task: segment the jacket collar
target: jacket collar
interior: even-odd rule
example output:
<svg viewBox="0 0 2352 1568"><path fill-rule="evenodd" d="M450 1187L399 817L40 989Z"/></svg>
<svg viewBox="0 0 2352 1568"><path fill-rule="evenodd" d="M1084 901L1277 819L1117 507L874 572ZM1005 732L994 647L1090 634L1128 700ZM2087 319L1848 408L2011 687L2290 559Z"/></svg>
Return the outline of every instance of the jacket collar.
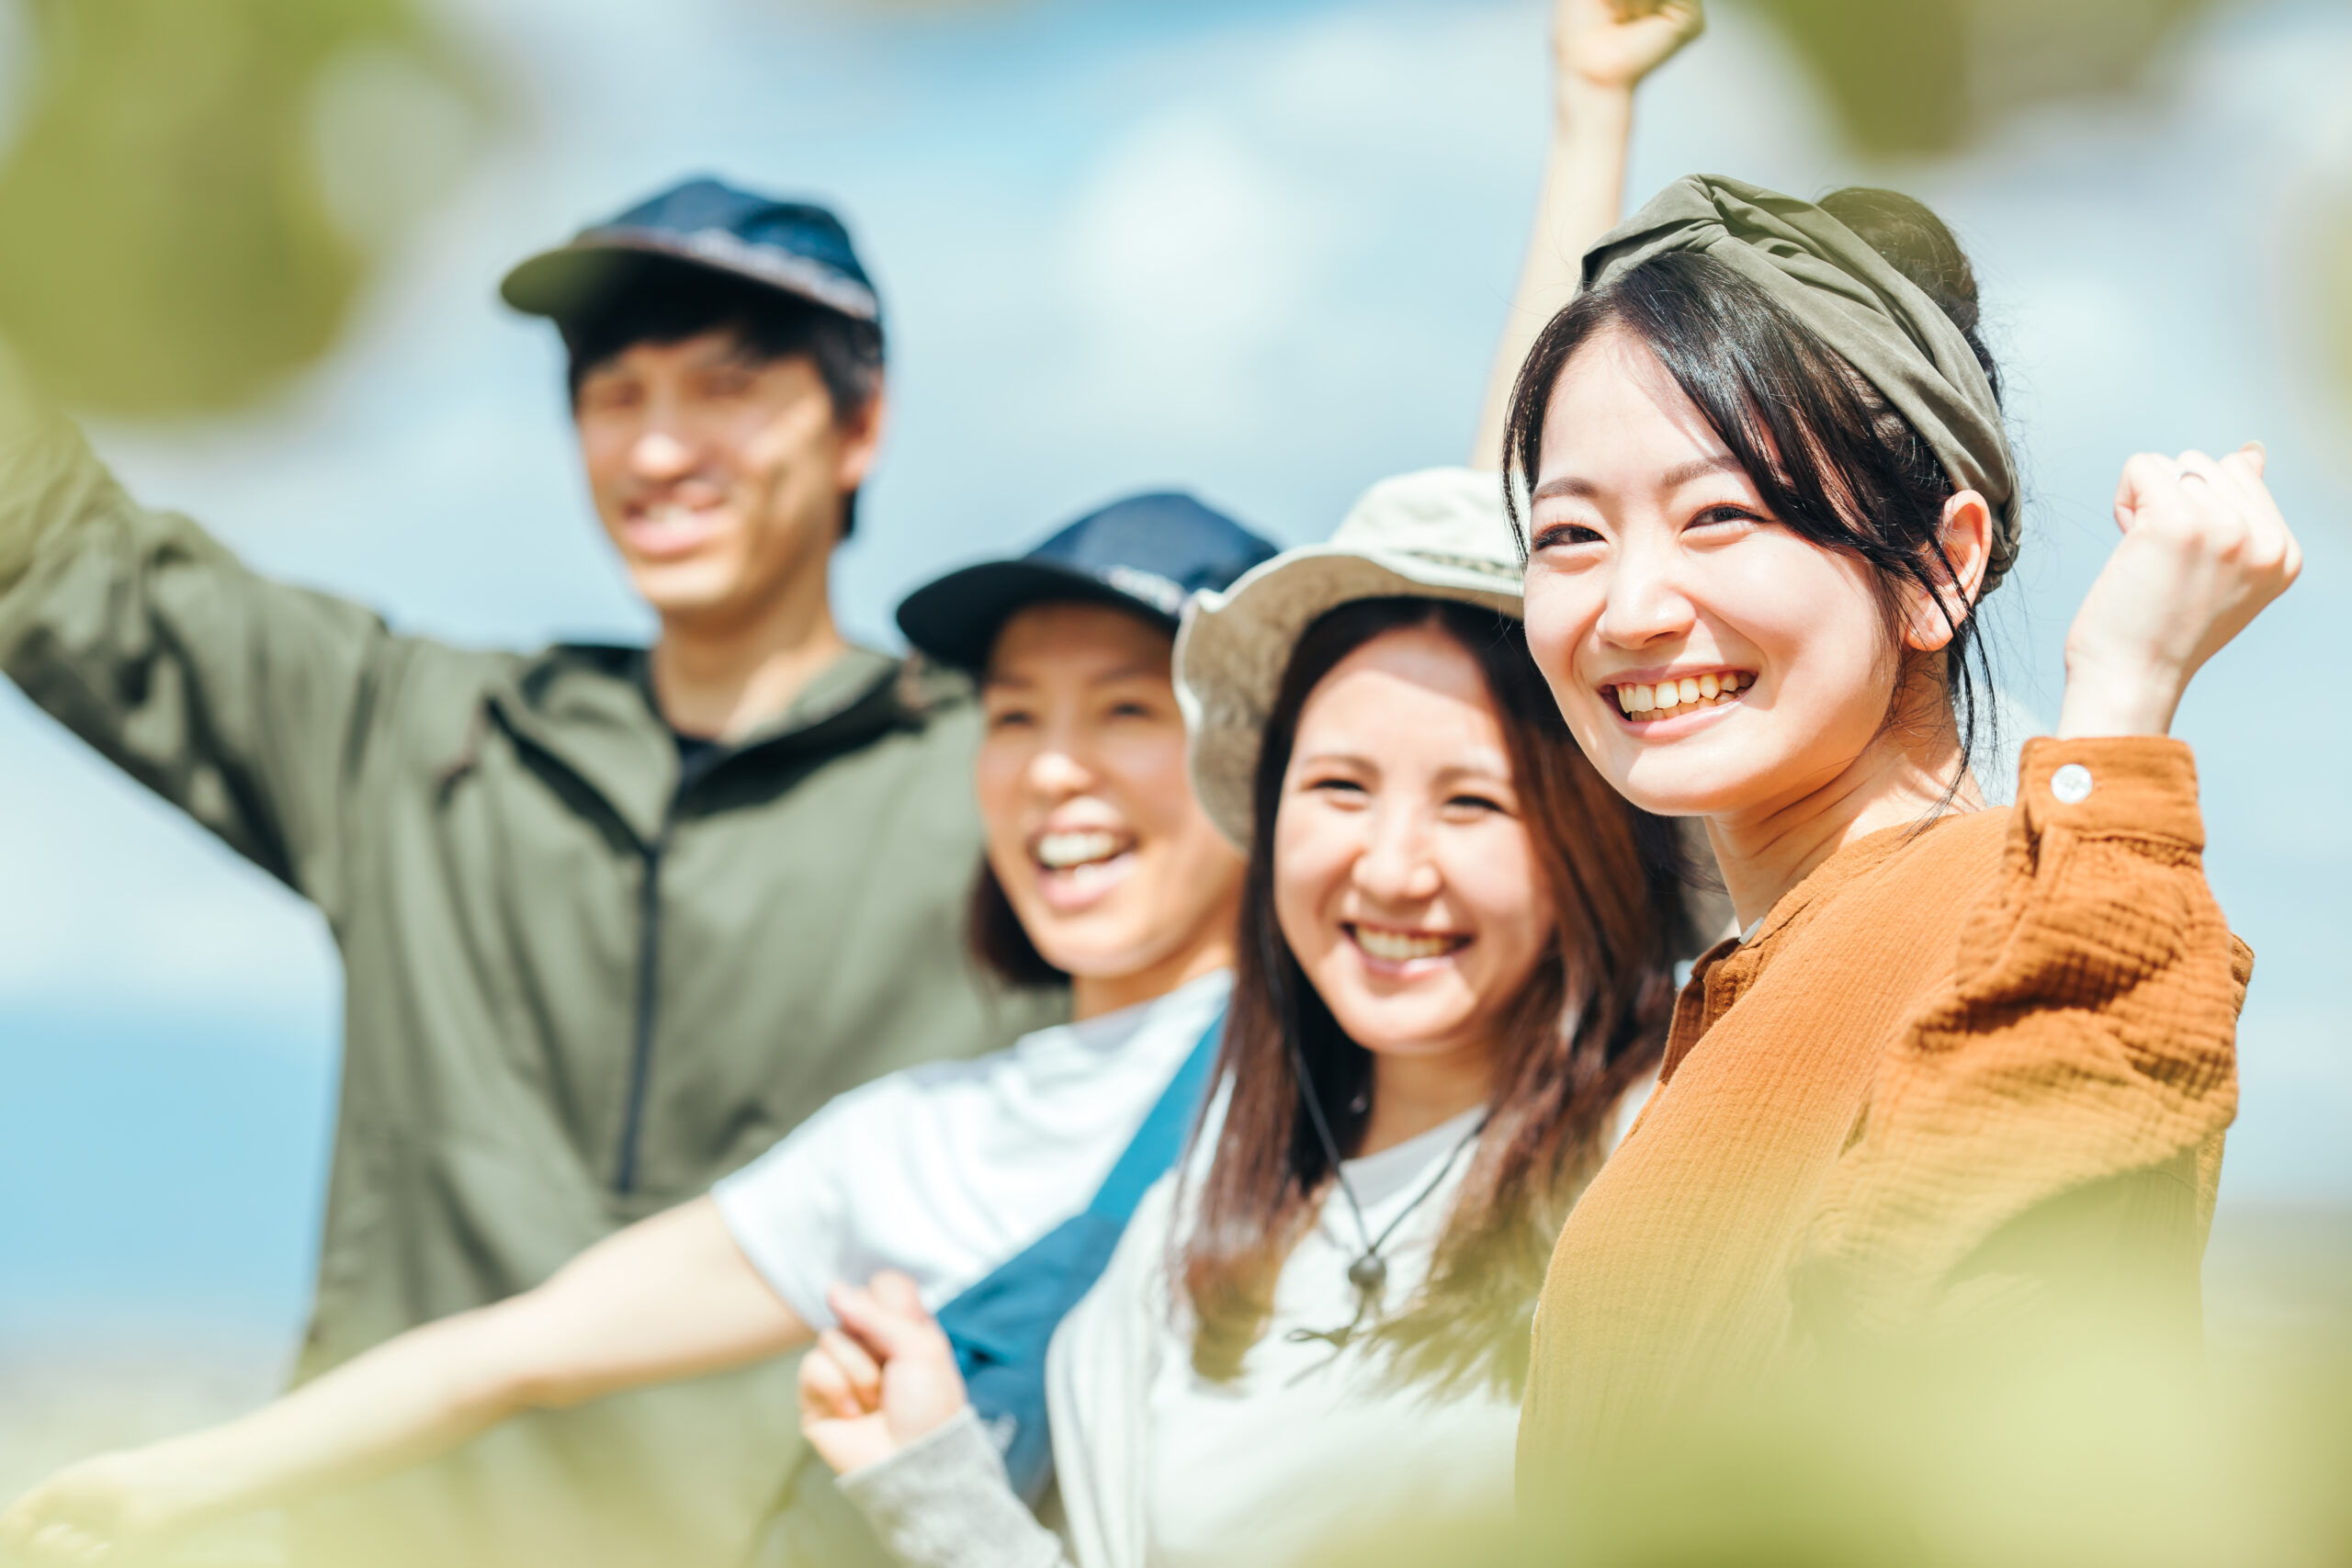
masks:
<svg viewBox="0 0 2352 1568"><path fill-rule="evenodd" d="M1881 829L1836 851L1780 899L1747 933L1723 941L1695 961L1691 976L1677 998L1660 1074L1660 1084L1667 1083L1702 1036L1753 986L1779 953L1795 940L1845 890L1868 878L1927 833L1958 818L1948 815L1922 828L1915 823Z"/></svg>
<svg viewBox="0 0 2352 1568"><path fill-rule="evenodd" d="M555 646L520 664L487 693L488 709L518 740L565 768L595 794L643 845L660 839L679 789L680 767L674 736L653 699L648 650L640 648L572 644ZM756 756L769 760L847 750L919 716L946 695L949 682L927 669L868 649L853 647L816 676L786 711L725 750L713 769Z"/></svg>

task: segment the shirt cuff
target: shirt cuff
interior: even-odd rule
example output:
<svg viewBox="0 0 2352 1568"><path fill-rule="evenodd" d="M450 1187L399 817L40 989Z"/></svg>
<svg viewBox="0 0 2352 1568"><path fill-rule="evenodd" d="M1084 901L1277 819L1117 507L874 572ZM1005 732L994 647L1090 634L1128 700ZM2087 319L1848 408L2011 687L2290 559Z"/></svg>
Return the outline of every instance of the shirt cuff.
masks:
<svg viewBox="0 0 2352 1568"><path fill-rule="evenodd" d="M840 1476L838 1488L861 1509L893 1556L912 1568L1047 1568L1066 1561L1057 1538L1041 1527L1012 1491L1001 1457L968 1404L953 1419L888 1457Z"/></svg>
<svg viewBox="0 0 2352 1568"><path fill-rule="evenodd" d="M2068 739L2038 738L2027 741L2020 754L2018 803L2034 837L2052 828L2064 828L2080 836L2152 838L2170 840L2196 852L2205 844L2193 754L2188 743L2159 735Z"/></svg>

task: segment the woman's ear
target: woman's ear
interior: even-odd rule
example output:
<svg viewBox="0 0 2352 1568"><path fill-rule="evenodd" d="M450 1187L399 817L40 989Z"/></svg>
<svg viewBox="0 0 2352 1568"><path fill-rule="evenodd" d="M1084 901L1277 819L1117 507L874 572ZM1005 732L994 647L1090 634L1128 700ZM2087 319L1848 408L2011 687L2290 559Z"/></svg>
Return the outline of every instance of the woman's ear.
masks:
<svg viewBox="0 0 2352 1568"><path fill-rule="evenodd" d="M1990 508L1981 492L1965 489L1946 501L1941 513L1939 543L1951 577L1934 596L1915 585L1908 590L1905 633L1905 645L1917 651L1937 651L1947 646L1971 613L1989 563L1993 526Z"/></svg>

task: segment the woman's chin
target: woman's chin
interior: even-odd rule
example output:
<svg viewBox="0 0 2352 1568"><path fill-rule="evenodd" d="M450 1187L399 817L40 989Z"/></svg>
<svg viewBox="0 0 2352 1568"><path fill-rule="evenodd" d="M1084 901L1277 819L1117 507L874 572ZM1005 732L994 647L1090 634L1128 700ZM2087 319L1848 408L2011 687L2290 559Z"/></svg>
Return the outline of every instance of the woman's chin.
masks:
<svg viewBox="0 0 2352 1568"><path fill-rule="evenodd" d="M1421 1055L1444 1054L1471 1027L1475 1007L1453 1002L1453 998L1351 994L1335 998L1325 993L1335 1020L1350 1038L1375 1055Z"/></svg>

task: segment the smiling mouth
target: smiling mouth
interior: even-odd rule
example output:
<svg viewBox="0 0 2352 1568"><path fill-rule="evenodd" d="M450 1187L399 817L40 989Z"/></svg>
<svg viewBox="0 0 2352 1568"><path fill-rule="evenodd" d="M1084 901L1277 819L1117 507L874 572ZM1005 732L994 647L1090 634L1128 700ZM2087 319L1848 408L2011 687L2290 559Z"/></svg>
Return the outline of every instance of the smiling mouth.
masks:
<svg viewBox="0 0 2352 1568"><path fill-rule="evenodd" d="M1651 683L1627 682L1601 687L1602 693L1615 703L1627 723L1643 723L1725 705L1739 700L1740 694L1753 686L1753 673L1726 670L1678 677Z"/></svg>
<svg viewBox="0 0 2352 1568"><path fill-rule="evenodd" d="M1046 831L1036 836L1031 845L1031 856L1047 893L1081 900L1123 879L1135 864L1136 841L1132 834L1095 829Z"/></svg>
<svg viewBox="0 0 2352 1568"><path fill-rule="evenodd" d="M1367 956L1382 964L1400 965L1448 956L1469 945L1470 937L1457 933L1433 932L1377 927L1351 922L1342 926L1348 937Z"/></svg>
<svg viewBox="0 0 2352 1568"><path fill-rule="evenodd" d="M632 547L640 554L660 556L687 553L720 532L725 521L721 503L695 506L673 502L664 502L634 509L625 522L625 531Z"/></svg>

